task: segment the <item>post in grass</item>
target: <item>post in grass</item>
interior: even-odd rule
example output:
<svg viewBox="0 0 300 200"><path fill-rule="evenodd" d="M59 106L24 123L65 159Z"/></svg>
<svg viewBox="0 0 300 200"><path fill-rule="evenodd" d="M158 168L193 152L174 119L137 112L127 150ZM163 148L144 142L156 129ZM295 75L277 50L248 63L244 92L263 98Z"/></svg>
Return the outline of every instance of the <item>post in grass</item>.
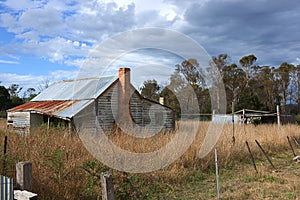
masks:
<svg viewBox="0 0 300 200"><path fill-rule="evenodd" d="M215 162L216 176L216 182L217 196L217 200L220 200L220 193L219 188L218 173L218 161L217 154L217 150L215 147Z"/></svg>

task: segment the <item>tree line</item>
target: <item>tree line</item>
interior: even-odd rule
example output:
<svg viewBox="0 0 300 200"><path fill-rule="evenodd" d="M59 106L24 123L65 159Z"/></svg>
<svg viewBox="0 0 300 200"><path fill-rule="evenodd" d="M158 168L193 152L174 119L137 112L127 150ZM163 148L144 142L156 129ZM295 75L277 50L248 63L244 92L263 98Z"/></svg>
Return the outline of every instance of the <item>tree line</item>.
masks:
<svg viewBox="0 0 300 200"><path fill-rule="evenodd" d="M37 89L36 89L32 87L25 89L21 86L18 84L11 84L10 86L6 87L2 85L0 80L0 117L6 117L6 113L5 111L9 109L25 103L28 102L40 93L40 92L49 87L50 82L48 78L47 78L43 80L42 80L40 84L38 84Z"/></svg>
<svg viewBox="0 0 300 200"><path fill-rule="evenodd" d="M227 104L227 111L231 112L232 101L235 106L235 110L247 109L271 111L275 111L278 104L282 113L291 114L300 114L300 65L295 65L285 62L278 66L261 66L256 64L257 57L253 54L242 57L238 63L230 63L230 57L226 54L222 54L212 57L211 63L218 69L225 88ZM178 94L183 93L186 87L193 87L194 93L185 95L186 105L190 105L194 103L194 99L197 99L200 113L211 113L211 105L210 92L200 71L198 70L199 64L196 60L191 58L175 66L175 72L170 76L169 84L165 85L159 85L156 80L147 80L140 89L142 95L157 102L160 97L164 97L166 105L175 110L176 114L180 114L183 108L179 105L178 98ZM196 98L192 95L196 95Z"/></svg>
<svg viewBox="0 0 300 200"><path fill-rule="evenodd" d="M19 86L21 85L16 84L12 84L8 87L6 87L2 85L0 85L0 111L4 111L11 108L22 104L29 101L37 95L36 92L37 91L33 88L28 88L21 96L22 87Z"/></svg>

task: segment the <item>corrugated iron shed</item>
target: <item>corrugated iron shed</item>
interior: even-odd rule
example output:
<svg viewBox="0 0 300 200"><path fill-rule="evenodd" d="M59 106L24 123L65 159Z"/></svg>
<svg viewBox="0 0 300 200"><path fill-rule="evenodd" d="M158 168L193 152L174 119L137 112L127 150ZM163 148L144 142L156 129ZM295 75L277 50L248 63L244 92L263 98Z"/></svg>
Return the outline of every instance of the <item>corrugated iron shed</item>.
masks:
<svg viewBox="0 0 300 200"><path fill-rule="evenodd" d="M10 112L15 112L13 111L23 112L38 113L56 117L64 119L70 119L91 103L93 102L93 100L103 93L113 82L117 80L118 76L116 75L111 75L109 76L101 77L89 78L74 80L60 81L53 84L45 90L43 91L28 103L13 108L7 111Z"/></svg>
<svg viewBox="0 0 300 200"><path fill-rule="evenodd" d="M34 101L43 101L64 100L81 100L94 99L96 98L104 92L113 82L117 80L118 76L116 75L110 75L110 76L91 78L82 79L66 81L60 81L53 84L33 99L31 100Z"/></svg>

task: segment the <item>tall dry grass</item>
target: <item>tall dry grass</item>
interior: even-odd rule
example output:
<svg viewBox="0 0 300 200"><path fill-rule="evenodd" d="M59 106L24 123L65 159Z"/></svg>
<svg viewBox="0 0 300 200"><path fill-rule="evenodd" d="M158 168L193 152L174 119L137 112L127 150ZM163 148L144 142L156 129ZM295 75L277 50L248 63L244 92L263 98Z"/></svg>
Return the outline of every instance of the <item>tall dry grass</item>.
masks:
<svg viewBox="0 0 300 200"><path fill-rule="evenodd" d="M245 142L248 141L248 142L253 154L258 158L263 157L260 150L254 140L260 141L259 142L267 153L271 154L275 154L288 148L287 136L299 138L300 134L299 125L290 124L278 127L278 125L274 124L254 126L255 125L235 125L234 138L235 136L235 141L233 144L232 135L232 126L227 124L223 126L221 135L215 147L217 149L221 164L227 164L238 161L239 162L248 158L248 153ZM182 168L188 168L190 167L204 170L214 164L214 156L213 151L202 159L199 159L199 152L205 136L207 132L210 122L180 122L182 126L191 127L200 125L196 136L192 144L184 154L172 165L168 169L172 169L172 171ZM110 139L116 144L122 148L132 152L150 152L159 149L175 138L173 133L160 133L153 137L144 139L138 139L123 133L119 132L110 136ZM188 135L191 134L187 128L184 134Z"/></svg>
<svg viewBox="0 0 300 200"><path fill-rule="evenodd" d="M31 161L33 164L33 191L39 194L40 199L96 199L100 193L100 189L97 178L100 172L109 169L96 161L93 157L84 147L79 137L75 134L69 135L67 130L54 128L49 129L42 127L26 137L4 130L0 132L1 149L3 149L4 136L8 136L8 143L7 156L4 158L1 152L1 162L5 159L6 163L5 175L13 177L15 172L14 167L15 163L21 161ZM224 125L221 136L216 145L218 152L220 165L226 165L246 161L248 162L248 153L244 142L247 140L255 157L259 158L263 156L254 141L258 140L264 148L270 155L278 153L289 148L286 136L292 136L299 137L299 126L295 125L287 125L279 127L276 125L263 125L255 126L251 125L239 126L235 126L235 144L232 143L232 130L230 125ZM192 144L188 149L178 160L168 167L150 174L162 174L167 177L176 176L182 169L193 169L206 170L214 167L214 160L213 153L208 154L205 158L201 159L198 156L200 147L209 126L209 122L180 122L179 126L191 127L200 125L195 139ZM134 152L151 152L160 148L173 139L174 133L160 133L153 137L145 139L138 139L118 131L109 134L109 138L117 145L124 149ZM122 188L125 174L110 169L115 178L117 194ZM186 135L190 134L188 127L187 130ZM0 168L3 172L3 165Z"/></svg>

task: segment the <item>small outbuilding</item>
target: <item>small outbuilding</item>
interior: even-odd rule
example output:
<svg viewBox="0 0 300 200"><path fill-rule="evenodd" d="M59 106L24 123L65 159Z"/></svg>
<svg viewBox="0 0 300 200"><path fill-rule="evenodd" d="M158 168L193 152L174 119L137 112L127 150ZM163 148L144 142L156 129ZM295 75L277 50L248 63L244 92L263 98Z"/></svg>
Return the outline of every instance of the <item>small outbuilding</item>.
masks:
<svg viewBox="0 0 300 200"><path fill-rule="evenodd" d="M27 134L33 129L42 125L48 126L52 125L61 126L67 126L71 129L78 130L80 125L78 121L82 120L82 123L89 124L89 126L99 126L105 131L112 131L117 127L124 124L156 131L165 130L169 131L174 129L175 123L175 118L173 110L168 107L161 104L142 97L130 82L130 68L119 68L119 75L104 76L106 77L87 78L74 80L60 81L53 84L29 102L11 109L7 111L7 125L12 129L23 134Z"/></svg>

